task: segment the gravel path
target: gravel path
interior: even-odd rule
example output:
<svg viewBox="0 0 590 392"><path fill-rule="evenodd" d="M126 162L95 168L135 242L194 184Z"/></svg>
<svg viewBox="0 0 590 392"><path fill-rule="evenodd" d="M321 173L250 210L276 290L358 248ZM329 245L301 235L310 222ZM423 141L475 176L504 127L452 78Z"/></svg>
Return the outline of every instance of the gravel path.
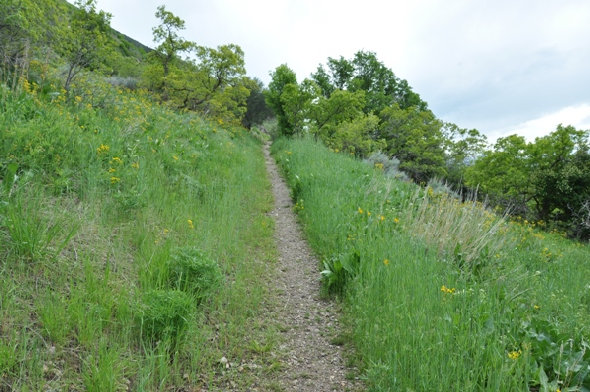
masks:
<svg viewBox="0 0 590 392"><path fill-rule="evenodd" d="M277 318L281 325L284 342L280 349L286 359L278 382L284 391L311 391L316 392L358 390L354 382L346 379L346 373L350 371L345 364L340 347L329 343L339 331L338 320L333 304L320 298L320 287L318 263L305 240L297 223L289 190L280 175L276 164L270 154L268 144L265 148L266 163L274 194L275 206L271 213L275 220L275 233L279 255L279 261L276 282L279 291Z"/></svg>

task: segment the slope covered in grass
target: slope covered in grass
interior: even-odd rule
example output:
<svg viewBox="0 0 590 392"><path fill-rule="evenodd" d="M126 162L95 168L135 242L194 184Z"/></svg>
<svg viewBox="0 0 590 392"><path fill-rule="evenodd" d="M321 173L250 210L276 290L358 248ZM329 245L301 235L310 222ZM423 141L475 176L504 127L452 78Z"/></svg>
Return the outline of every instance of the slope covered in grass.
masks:
<svg viewBox="0 0 590 392"><path fill-rule="evenodd" d="M273 256L272 221L263 213L270 209L272 200L259 141L241 129L223 129L192 114L179 114L156 105L140 93L131 94L97 82L78 85L79 94L69 103L24 82L17 92L0 88L0 390L158 390L224 383L228 378L219 372L219 359L224 356L238 361L252 355L247 349L250 338L265 342L271 332L255 321L265 286L252 283L268 274L268 262ZM248 383L246 371L236 382Z"/></svg>
<svg viewBox="0 0 590 392"><path fill-rule="evenodd" d="M323 259L322 274L326 289L344 294L351 337L371 390L379 391L486 390L506 391L527 390L587 390L590 386L590 285L590 250L587 245L571 242L557 235L541 234L528 225L507 222L475 202L457 200L450 196L385 176L379 166L373 167L346 155L336 154L308 138L278 140L273 146L273 151L291 186L298 213L312 246Z"/></svg>

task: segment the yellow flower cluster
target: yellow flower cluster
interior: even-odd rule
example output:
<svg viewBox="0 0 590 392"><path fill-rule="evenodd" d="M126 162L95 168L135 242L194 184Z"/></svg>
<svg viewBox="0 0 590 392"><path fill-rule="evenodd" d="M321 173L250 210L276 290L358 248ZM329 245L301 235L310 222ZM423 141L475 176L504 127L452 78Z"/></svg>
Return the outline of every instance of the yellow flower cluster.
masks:
<svg viewBox="0 0 590 392"><path fill-rule="evenodd" d="M455 288L449 288L444 285L441 287L441 291L446 294L455 294L456 290Z"/></svg>
<svg viewBox="0 0 590 392"><path fill-rule="evenodd" d="M110 147L108 145L102 144L97 148L97 152L100 156L100 154L107 153L110 149Z"/></svg>
<svg viewBox="0 0 590 392"><path fill-rule="evenodd" d="M508 357L513 360L515 360L519 358L521 354L522 353L520 349L516 351L512 351L508 353Z"/></svg>
<svg viewBox="0 0 590 392"><path fill-rule="evenodd" d="M115 176L111 176L110 178L111 184L116 184L120 182L121 180L120 178Z"/></svg>
<svg viewBox="0 0 590 392"><path fill-rule="evenodd" d="M188 225L191 230L194 229L194 225L192 220L191 219L187 219L187 221Z"/></svg>

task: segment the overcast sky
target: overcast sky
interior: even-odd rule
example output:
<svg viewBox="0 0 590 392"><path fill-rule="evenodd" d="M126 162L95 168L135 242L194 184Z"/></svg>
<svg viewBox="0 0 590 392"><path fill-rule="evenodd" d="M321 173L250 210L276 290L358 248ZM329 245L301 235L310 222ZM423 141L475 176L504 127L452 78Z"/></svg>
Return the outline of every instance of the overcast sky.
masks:
<svg viewBox="0 0 590 392"><path fill-rule="evenodd" d="M206 46L234 43L244 49L247 73L269 83L269 73L284 62L296 72L299 82L330 57L350 58L359 50L371 51L400 78L406 79L439 118L466 128L476 128L493 140L516 132L530 140L553 131L558 123L571 124L580 129L590 129L590 0L416 0L410 1L360 0L97 0L98 8L111 13L114 28L149 46L153 46L151 28L158 24L154 14L158 5L165 4L167 9L186 21L185 38Z"/></svg>

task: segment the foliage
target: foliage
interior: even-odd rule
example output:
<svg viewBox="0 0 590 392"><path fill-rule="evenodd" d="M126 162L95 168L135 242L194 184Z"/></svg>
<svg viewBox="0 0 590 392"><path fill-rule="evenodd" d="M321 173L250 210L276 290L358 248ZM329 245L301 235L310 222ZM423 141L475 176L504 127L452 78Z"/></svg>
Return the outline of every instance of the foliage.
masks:
<svg viewBox="0 0 590 392"><path fill-rule="evenodd" d="M522 136L513 135L499 139L492 150L487 151L469 167L465 171L466 184L472 187L479 186L484 192L493 196L507 199L513 209L530 220L539 220L547 222L556 222L558 228L568 230L570 234L579 238L587 238L588 232L584 225L583 207L590 198L590 178L587 173L590 169L590 154L588 144L588 131L577 130L570 126L566 127L559 125L555 131L546 136L538 138L532 143L527 143Z"/></svg>
<svg viewBox="0 0 590 392"><path fill-rule="evenodd" d="M206 255L199 249L192 247L183 247L175 250L171 255L168 268L170 286L188 293L201 300L207 297L221 282L221 272L217 263Z"/></svg>
<svg viewBox="0 0 590 392"><path fill-rule="evenodd" d="M397 78L394 73L378 60L375 53L371 52L360 51L355 54L353 59L349 60L342 57L338 59L328 58L328 73L321 64L316 73L312 75L312 79L318 83L324 95L328 97L336 90L365 91L365 102L364 107L365 113L378 113L385 108L395 103L404 109L415 105L424 111L428 106L417 94L413 92L407 81Z"/></svg>
<svg viewBox="0 0 590 392"><path fill-rule="evenodd" d="M414 106L404 109L395 104L384 109L380 114L381 123L378 136L387 141L386 151L389 155L394 156L401 161L400 167L416 182L425 182L433 176L444 176L446 172L444 164L445 158L442 146L443 138L440 121L429 111L420 110Z"/></svg>
<svg viewBox="0 0 590 392"><path fill-rule="evenodd" d="M68 27L63 33L63 42L58 48L59 52L68 63L64 85L64 90L69 91L72 81L83 69L96 70L100 68L103 64L103 58L107 56L111 49L108 33L109 32L111 15L103 11L96 11L96 0L77 0L76 5L78 7L74 12Z"/></svg>
<svg viewBox="0 0 590 392"><path fill-rule="evenodd" d="M193 305L193 300L190 295L183 291L179 290L154 290L144 294L142 310L138 314L139 319L138 321L142 338L154 342L166 338L170 338L175 341L182 333L186 329L187 325L190 321L190 316Z"/></svg>
<svg viewBox="0 0 590 392"><path fill-rule="evenodd" d="M297 91L297 82L295 73L285 64L284 64L277 67L274 72L271 73L271 81L269 84L268 88L264 93L267 105L272 109L278 121L278 129L280 134L288 135L292 135L295 131L289 121L287 116L293 116L293 113L287 113L285 106L285 100L282 96L285 91Z"/></svg>
<svg viewBox="0 0 590 392"><path fill-rule="evenodd" d="M271 110L266 103L263 91L264 91L264 85L262 81L256 78L251 79L247 79L247 87L250 91L247 101L246 106L247 109L242 122L243 126L250 129L253 125L261 124L273 115Z"/></svg>
<svg viewBox="0 0 590 392"><path fill-rule="evenodd" d="M0 87L0 325L0 370L2 387L12 390L118 390L130 385L132 389L152 390L225 385L229 377L244 389L250 378L216 374L216 360L223 354L240 362L254 360L262 366L256 372L267 371L268 361L243 349L251 339L267 340L274 326L260 323L265 288L257 283L270 272L273 246L271 218L266 215L271 203L260 143L241 128L232 128L202 119L193 113L178 113L157 104L146 90L129 91L113 87L100 76L83 72L71 84L69 101L52 76L43 84L23 82L16 92L5 86ZM142 317L145 327L140 341ZM200 249L204 257L191 250Z"/></svg>

